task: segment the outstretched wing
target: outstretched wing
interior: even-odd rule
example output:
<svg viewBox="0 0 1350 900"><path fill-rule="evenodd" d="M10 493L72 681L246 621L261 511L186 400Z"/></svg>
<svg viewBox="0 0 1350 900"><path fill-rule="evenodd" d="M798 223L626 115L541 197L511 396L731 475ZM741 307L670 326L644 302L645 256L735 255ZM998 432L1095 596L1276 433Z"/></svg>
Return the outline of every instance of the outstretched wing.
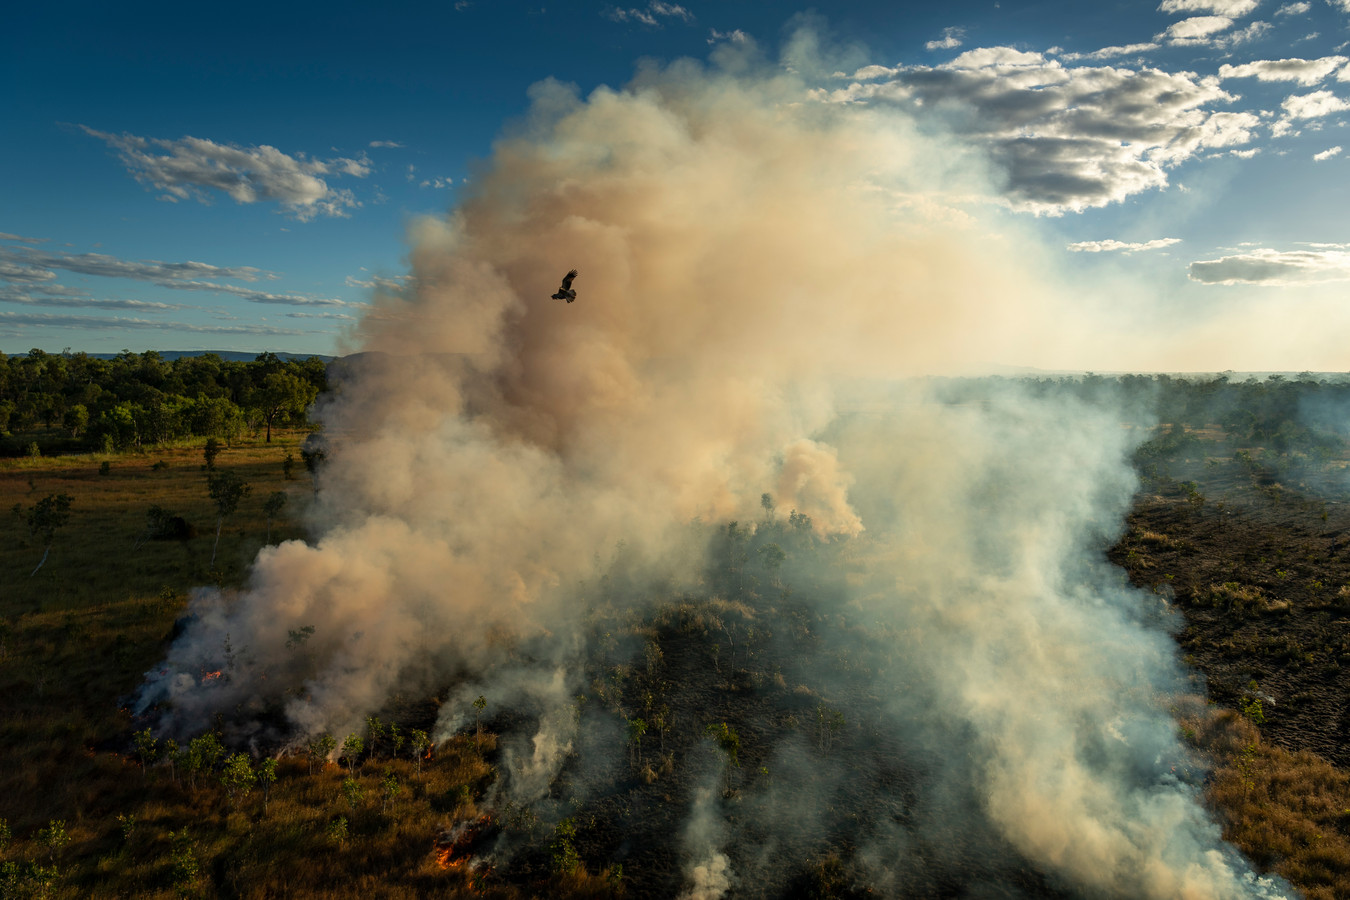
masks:
<svg viewBox="0 0 1350 900"><path fill-rule="evenodd" d="M575 269L571 269L562 280L560 291L565 292L571 289L572 281L578 275L578 271Z"/></svg>

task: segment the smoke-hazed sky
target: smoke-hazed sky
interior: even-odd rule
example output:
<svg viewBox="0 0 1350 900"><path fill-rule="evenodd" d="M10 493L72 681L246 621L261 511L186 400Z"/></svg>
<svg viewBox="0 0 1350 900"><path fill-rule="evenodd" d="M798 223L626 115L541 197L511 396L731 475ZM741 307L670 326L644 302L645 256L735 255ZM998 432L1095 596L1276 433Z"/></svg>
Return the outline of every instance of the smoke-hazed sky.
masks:
<svg viewBox="0 0 1350 900"><path fill-rule="evenodd" d="M798 76L790 102L871 110L890 129L949 136L948 162L985 170L983 178L938 192L913 186L894 200L985 225L969 242L1020 230L1039 250L1038 276L1067 285L1075 309L1118 339L1105 349L1066 339L1017 353L986 346L978 365L1107 370L1343 370L1346 315L1338 296L1350 272L1345 208L1346 8L1342 0L1177 0L1110 7L1075 3L837 3L821 18L788 3L519 4L461 0L432 9L340 4L234 9L230 17L91 4L22 6L0 37L0 72L12 90L0 158L0 344L5 351L211 348L332 353L377 291L407 278L405 235L418 215L440 213L465 201L504 126L525 114L532 86L550 79L577 86L581 97L628 84L641 60L705 59L720 49L757 47L772 66Z"/></svg>
<svg viewBox="0 0 1350 900"><path fill-rule="evenodd" d="M995 354L1042 354L1060 346L1096 347L1094 323L1032 229L957 209L955 199L985 193L1001 174L957 140L867 105L803 102L808 69L822 61L802 34L791 72L748 47L722 47L710 63L645 64L627 89L581 92L555 80L534 87L529 112L500 142L450 215L419 219L410 229L410 278L377 291L351 346L374 352L321 410L332 454L321 474L315 539L263 550L242 593L199 592L193 621L152 676L143 700L162 703L161 728L191 733L225 709L231 740L266 734L284 714L286 738L357 729L398 690L452 686L435 733L442 738L467 724L473 696L537 716L537 732L507 735L504 790L518 803L539 799L567 752L580 750L573 708L594 581L615 547L625 546L631 578L615 600L642 610L682 592L704 590L696 524L761 518L761 495L812 518L818 538L850 543L850 578L841 596L800 594L797 603L845 608L890 643L873 691L886 700L871 728L905 746L928 767L906 812L920 829L966 821L1052 878L1097 897L1228 898L1269 895L1220 842L1191 788L1170 772L1183 755L1163 699L1183 684L1167 632L1146 622L1147 597L1126 589L1099 563L1135 488L1128 455L1142 431L1122 428L1120 411L1000 393L979 404L943 405L913 385L886 415L840 415L838 389L866 380L971 368ZM788 830L771 824L810 815L844 769L806 771L792 741L772 749L776 766L803 772L748 794L769 826L755 843L707 797L669 815L688 857L691 897L753 883ZM868 879L895 893L928 862L906 848L913 834L878 829L858 837ZM547 298L568 266L579 268L575 304ZM825 657L798 662L810 680L830 690ZM623 754L621 736L589 743L583 754ZM1003 889L996 864L974 876ZM227 678L199 680L204 667L226 669Z"/></svg>

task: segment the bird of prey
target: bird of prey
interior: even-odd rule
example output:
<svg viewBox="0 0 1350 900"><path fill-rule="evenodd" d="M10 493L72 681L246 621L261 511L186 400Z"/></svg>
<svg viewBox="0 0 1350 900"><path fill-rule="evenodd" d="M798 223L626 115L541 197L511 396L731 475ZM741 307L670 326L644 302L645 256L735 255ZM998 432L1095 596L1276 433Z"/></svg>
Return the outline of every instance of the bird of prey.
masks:
<svg viewBox="0 0 1350 900"><path fill-rule="evenodd" d="M555 294L551 295L553 299L564 299L569 303L573 302L576 297L576 291L571 288L573 280L578 274L577 269L572 269L563 277L559 290Z"/></svg>

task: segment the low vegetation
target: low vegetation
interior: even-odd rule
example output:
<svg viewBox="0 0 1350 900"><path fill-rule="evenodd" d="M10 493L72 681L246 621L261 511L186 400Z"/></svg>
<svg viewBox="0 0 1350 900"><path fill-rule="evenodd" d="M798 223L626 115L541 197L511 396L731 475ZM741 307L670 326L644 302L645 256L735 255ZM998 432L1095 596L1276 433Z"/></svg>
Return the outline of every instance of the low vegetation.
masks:
<svg viewBox="0 0 1350 900"><path fill-rule="evenodd" d="M0 897L204 897L643 896L667 884L636 865L610 862L625 840L654 838L662 805L691 802L693 767L714 771L723 804L733 804L778 776L765 750L774 735L795 734L822 761L866 762L868 659L839 654L830 693L795 670L781 647L817 648L824 633L853 634L851 622L817 618L793 599L818 587L794 578L793 559L832 552L812 537L810 520L794 512L753 530L733 523L709 527L714 561L702 594L665 597L645 619L624 611L622 551L587 616L592 646L576 716L622 736L627 755L611 794L548 823L521 808L488 809L484 801L502 775L498 734L511 724L484 716L485 696L461 712L471 727L434 747L428 733L447 694L399 697L355 734L321 735L283 755L225 746L211 729L175 744L157 739L129 710L142 676L160 661L193 587L240 584L259 548L304 537L304 512L313 498L312 466L296 467L306 430L279 427L295 419L249 415L246 391L228 396L245 421L233 434L181 431L60 456L64 439L0 463L0 535ZM1179 638L1190 662L1210 677L1210 696L1175 700L1178 728L1196 753L1196 777L1228 838L1264 870L1276 872L1313 900L1350 897L1350 775L1335 750L1337 722L1321 706L1350 671L1350 572L1339 568L1339 534L1350 529L1350 505L1325 487L1347 456L1324 432L1281 423L1273 400L1256 416L1165 421L1135 458L1146 485L1128 529L1110 553L1135 583L1160 595L1188 623ZM859 896L846 843L826 841L792 863L791 888L804 896ZM522 848L508 874L469 864L469 852L486 828L511 834ZM54 425L15 402L8 437L15 448ZM857 812L842 803L822 814L823 834ZM677 866L675 847L645 858L663 872ZM1286 397L1285 383L1241 389ZM1172 383L1148 388L1188 397Z"/></svg>

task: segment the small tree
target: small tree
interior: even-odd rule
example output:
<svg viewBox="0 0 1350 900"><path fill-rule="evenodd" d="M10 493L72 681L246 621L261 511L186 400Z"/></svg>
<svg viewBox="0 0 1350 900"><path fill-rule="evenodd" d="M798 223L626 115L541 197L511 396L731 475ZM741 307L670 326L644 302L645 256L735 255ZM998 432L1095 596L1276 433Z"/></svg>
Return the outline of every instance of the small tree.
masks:
<svg viewBox="0 0 1350 900"><path fill-rule="evenodd" d="M65 525L68 520L72 498L65 493L48 495L40 500L26 511L17 503L13 508L14 514L25 522L31 538L44 548L43 556L30 575L36 575L47 559L57 529Z"/></svg>
<svg viewBox="0 0 1350 900"><path fill-rule="evenodd" d="M309 773L313 774L316 762L321 770L325 767L330 756L337 746L336 741L331 734L324 732L308 741L307 752L309 764Z"/></svg>
<svg viewBox="0 0 1350 900"><path fill-rule="evenodd" d="M277 781L277 759L269 757L258 764L257 771L257 780L262 790L263 800L263 810L266 814L271 786Z"/></svg>
<svg viewBox="0 0 1350 900"><path fill-rule="evenodd" d="M294 479L294 473L295 459L292 452L287 451L282 464L284 480L289 481Z"/></svg>
<svg viewBox="0 0 1350 900"><path fill-rule="evenodd" d="M379 718L374 716L367 716L367 729L369 738L368 749L368 758L374 759L377 752L377 744L384 737L385 731L385 727Z"/></svg>
<svg viewBox="0 0 1350 900"><path fill-rule="evenodd" d="M216 503L219 516L215 541L210 566L214 566L217 551L224 520L234 515L241 501L251 490L251 486L246 483L233 471L223 471L208 477L208 487L209 495Z"/></svg>
<svg viewBox="0 0 1350 900"><path fill-rule="evenodd" d="M173 885L176 892L182 897L192 896L195 892L199 871L199 864L196 854L196 844L185 827L172 834L170 859Z"/></svg>
<svg viewBox="0 0 1350 900"><path fill-rule="evenodd" d="M358 781L353 777L349 775L342 783L341 789L344 797L355 814L363 800L365 793L364 789Z"/></svg>
<svg viewBox="0 0 1350 900"><path fill-rule="evenodd" d="M265 502L263 507L266 518L267 532L266 543L270 545L270 534L273 521L287 503L287 494L283 491L278 491L270 494Z"/></svg>
<svg viewBox="0 0 1350 900"><path fill-rule="evenodd" d="M214 437L207 439L204 446L203 451L205 466L208 471L214 471L216 458L223 449L222 443Z"/></svg>
<svg viewBox="0 0 1350 900"><path fill-rule="evenodd" d="M160 752L159 742L152 735L150 729L146 728L134 735L134 743L142 768L144 781L146 767L158 760Z"/></svg>
<svg viewBox="0 0 1350 900"><path fill-rule="evenodd" d="M228 799L232 807L249 795L257 781L257 775L253 770L249 756L241 752L235 752L226 762L219 775L220 781L225 790Z"/></svg>
<svg viewBox="0 0 1350 900"><path fill-rule="evenodd" d="M481 695L472 703L475 709L476 731L476 748L481 750L481 715L486 705L485 696Z"/></svg>
<svg viewBox="0 0 1350 900"><path fill-rule="evenodd" d="M48 849L50 861L54 864L56 853L69 842L69 836L66 829L66 824L64 820L54 819L38 831L37 836L38 842Z"/></svg>
<svg viewBox="0 0 1350 900"><path fill-rule="evenodd" d="M342 755L347 760L350 772L354 775L354 767L359 758L364 746L364 741L358 734L352 733L347 736L342 745Z"/></svg>
<svg viewBox="0 0 1350 900"><path fill-rule="evenodd" d="M739 735L726 722L706 725L705 733L722 753L724 758L725 793L731 795L731 781L732 769L739 768L739 761L738 757L740 746Z"/></svg>
<svg viewBox="0 0 1350 900"><path fill-rule="evenodd" d="M640 768L642 761L641 742L648 729L646 721L641 718L634 718L627 721L628 740L630 751L630 761L634 768Z"/></svg>
<svg viewBox="0 0 1350 900"><path fill-rule="evenodd" d="M417 766L417 773L421 774L422 761L430 749L431 743L429 736L425 731L413 729L410 733L410 749Z"/></svg>
<svg viewBox="0 0 1350 900"><path fill-rule="evenodd" d="M382 812L386 811L397 795L401 792L402 786L393 772L390 768L385 768L380 784L382 803Z"/></svg>

